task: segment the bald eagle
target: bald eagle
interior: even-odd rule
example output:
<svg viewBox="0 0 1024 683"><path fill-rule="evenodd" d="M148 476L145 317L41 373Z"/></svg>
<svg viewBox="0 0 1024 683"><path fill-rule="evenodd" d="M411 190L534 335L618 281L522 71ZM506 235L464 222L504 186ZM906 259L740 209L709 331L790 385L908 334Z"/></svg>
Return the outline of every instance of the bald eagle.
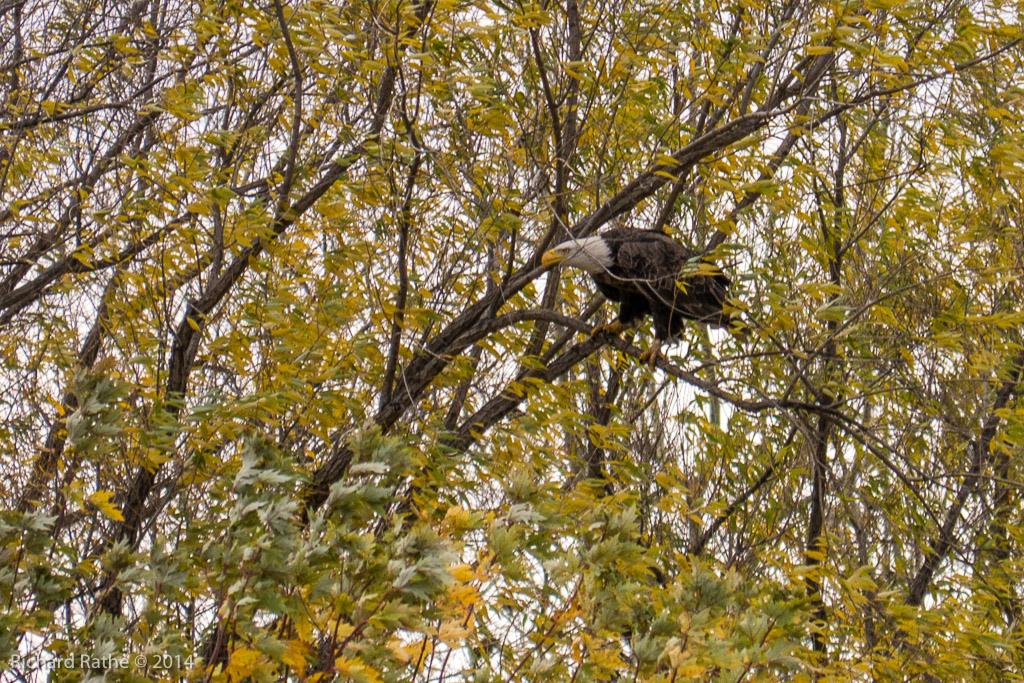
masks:
<svg viewBox="0 0 1024 683"><path fill-rule="evenodd" d="M662 342L678 337L683 329L683 321L687 319L717 327L728 327L732 319L724 309L730 280L721 270L663 232L619 227L588 237L566 241L547 251L542 257L542 264L549 267L558 264L580 268L589 272L603 296L620 303L618 319L612 323L596 327L592 334L604 332L617 334L627 327L635 326L649 313L654 319L655 341L641 358L655 366Z"/></svg>

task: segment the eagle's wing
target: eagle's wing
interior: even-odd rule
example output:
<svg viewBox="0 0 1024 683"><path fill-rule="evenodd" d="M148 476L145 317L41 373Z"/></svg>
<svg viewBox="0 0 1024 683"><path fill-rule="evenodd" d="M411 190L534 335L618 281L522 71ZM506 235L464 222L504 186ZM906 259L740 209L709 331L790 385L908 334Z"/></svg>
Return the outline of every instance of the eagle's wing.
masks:
<svg viewBox="0 0 1024 683"><path fill-rule="evenodd" d="M615 265L619 270L618 276L642 279L657 275L665 276L671 274L675 267L684 261L690 251L664 233L644 230L633 230L618 228L607 233L610 242L614 238L618 245L615 257Z"/></svg>
<svg viewBox="0 0 1024 683"><path fill-rule="evenodd" d="M623 234L616 257L617 276L628 282L647 299L654 319L657 334L661 339L675 336L681 329L683 319L691 319L718 326L728 326L729 319L722 309L728 294L729 279L719 270L708 272L707 265L694 258L699 255L663 233L652 231L632 231L631 235Z"/></svg>
<svg viewBox="0 0 1024 683"><path fill-rule="evenodd" d="M599 274L592 277L599 291L608 299L616 302L621 301L622 297L619 284L614 280Z"/></svg>
<svg viewBox="0 0 1024 683"><path fill-rule="evenodd" d="M673 304L676 279L686 261L693 256L692 252L668 236L659 232L634 230L632 235L621 241L615 260L616 276L629 283L648 297L668 307Z"/></svg>

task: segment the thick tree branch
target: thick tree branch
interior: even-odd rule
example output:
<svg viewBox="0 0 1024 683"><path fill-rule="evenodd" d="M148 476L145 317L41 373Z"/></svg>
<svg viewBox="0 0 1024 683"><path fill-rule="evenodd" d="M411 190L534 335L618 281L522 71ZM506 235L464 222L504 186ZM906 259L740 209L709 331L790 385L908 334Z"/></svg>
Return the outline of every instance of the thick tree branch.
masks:
<svg viewBox="0 0 1024 683"><path fill-rule="evenodd" d="M391 399L401 346L401 340L409 287L409 236L412 217L412 205L417 176L423 158L417 146L417 151L411 164L407 178L403 202L398 219L399 237L398 269L399 281L394 310L387 357L379 405L384 407ZM415 134L410 131L415 146Z"/></svg>

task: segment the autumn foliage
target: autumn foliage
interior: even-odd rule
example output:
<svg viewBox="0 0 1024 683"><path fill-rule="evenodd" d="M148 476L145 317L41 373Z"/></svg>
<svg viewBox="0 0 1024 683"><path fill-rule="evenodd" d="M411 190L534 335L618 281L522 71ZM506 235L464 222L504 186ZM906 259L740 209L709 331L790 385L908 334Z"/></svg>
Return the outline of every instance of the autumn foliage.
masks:
<svg viewBox="0 0 1024 683"><path fill-rule="evenodd" d="M0 489L0 659L12 680L108 680L601 681L1019 680L1024 663L1024 401L1024 285L1024 7L999 1L675 1L325 0L0 0ZM691 325L654 372L636 360L652 339L649 326L617 338L586 333L615 314L584 274L545 270L539 256L553 243L613 225L662 229L727 269L746 336ZM126 656L129 666L59 666Z"/></svg>

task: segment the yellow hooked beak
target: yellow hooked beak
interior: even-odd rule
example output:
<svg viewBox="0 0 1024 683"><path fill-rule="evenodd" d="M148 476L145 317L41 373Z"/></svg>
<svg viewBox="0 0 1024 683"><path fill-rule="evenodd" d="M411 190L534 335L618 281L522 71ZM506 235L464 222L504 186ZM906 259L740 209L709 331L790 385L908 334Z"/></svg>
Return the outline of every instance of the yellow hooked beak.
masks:
<svg viewBox="0 0 1024 683"><path fill-rule="evenodd" d="M542 265L546 267L551 267L561 262L565 258L566 253L553 249L543 253L541 261Z"/></svg>

